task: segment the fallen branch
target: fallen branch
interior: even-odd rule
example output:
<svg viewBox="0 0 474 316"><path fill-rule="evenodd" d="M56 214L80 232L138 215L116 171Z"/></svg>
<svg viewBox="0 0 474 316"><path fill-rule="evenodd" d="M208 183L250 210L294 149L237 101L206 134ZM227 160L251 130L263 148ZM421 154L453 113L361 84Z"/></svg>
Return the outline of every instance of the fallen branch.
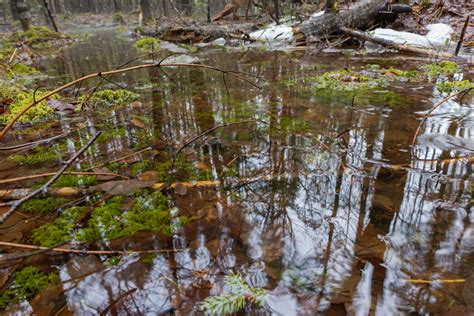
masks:
<svg viewBox="0 0 474 316"><path fill-rule="evenodd" d="M12 146L6 147L0 147L0 151L13 151L26 149L40 144L47 143L54 140L64 137L70 134L70 132L68 132L62 134L45 139L43 139L27 143Z"/></svg>
<svg viewBox="0 0 474 316"><path fill-rule="evenodd" d="M132 71L146 68L177 67L199 68L217 71L224 74L230 74L234 76L239 77L238 75L243 75L253 77L257 77L250 74L234 71L225 70L215 67L202 64L174 63L153 63L151 64L143 64L109 71L90 74L77 79L68 83L45 94L41 97L22 109L14 118L10 120L0 133L0 140L4 138L5 134L9 131L22 115L24 115L27 111L56 94L83 81L98 77L100 78L114 74L119 74Z"/></svg>
<svg viewBox="0 0 474 316"><path fill-rule="evenodd" d="M418 48L411 46L402 44L398 44L392 41L372 36L365 32L360 31L353 29L345 27L341 27L340 30L351 36L358 38L362 40L369 41L381 45L385 47L392 48L401 51L417 54L428 56L432 58L440 58L449 59L453 58L453 55L449 53L439 52L434 50Z"/></svg>
<svg viewBox="0 0 474 316"><path fill-rule="evenodd" d="M47 177L56 175L54 174L56 173L46 173L42 174L38 174L21 177L2 180L0 180L0 184L6 184L11 183L36 179ZM116 173L102 172L64 172L63 175L85 175L102 176L119 177L123 179L129 179L129 177L121 175Z"/></svg>
<svg viewBox="0 0 474 316"><path fill-rule="evenodd" d="M133 253L143 254L150 253L166 253L183 251L187 249L163 249L141 250L85 250L62 248L51 248L26 244L14 243L0 241L0 246L24 249L35 250L40 250L56 252L68 253L72 254L93 255L125 255Z"/></svg>
<svg viewBox="0 0 474 316"><path fill-rule="evenodd" d="M5 213L0 216L0 223L3 223L16 209L20 207L23 203L39 194L44 193L48 190L49 186L55 182L69 167L72 163L88 149L97 139L100 136L101 132L98 132L95 136L90 139L88 143L79 150L74 156L70 158L58 172L49 180L42 186L38 189L32 192L26 196L16 201L9 203L1 205L0 206L11 205L10 209Z"/></svg>

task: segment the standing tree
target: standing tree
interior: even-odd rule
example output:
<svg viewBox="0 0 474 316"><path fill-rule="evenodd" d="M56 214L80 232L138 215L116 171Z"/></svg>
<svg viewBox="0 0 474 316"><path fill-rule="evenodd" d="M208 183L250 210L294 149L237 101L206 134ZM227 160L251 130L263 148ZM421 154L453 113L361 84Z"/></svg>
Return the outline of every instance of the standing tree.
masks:
<svg viewBox="0 0 474 316"><path fill-rule="evenodd" d="M27 0L11 0L12 15L15 19L19 19L21 23L23 30L26 31L30 29L32 24L31 20L30 5L25 1Z"/></svg>
<svg viewBox="0 0 474 316"><path fill-rule="evenodd" d="M154 18L153 15L151 4L149 0L140 0L140 4L141 12L143 17L143 21L146 22L151 20Z"/></svg>

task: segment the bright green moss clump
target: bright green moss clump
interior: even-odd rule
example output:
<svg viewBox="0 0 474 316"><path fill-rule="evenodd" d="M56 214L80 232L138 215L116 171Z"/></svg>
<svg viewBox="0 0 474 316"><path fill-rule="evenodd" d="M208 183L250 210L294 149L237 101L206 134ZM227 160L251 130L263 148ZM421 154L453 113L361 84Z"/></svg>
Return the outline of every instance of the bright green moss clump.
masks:
<svg viewBox="0 0 474 316"><path fill-rule="evenodd" d="M454 62L450 61L440 61L442 62L429 64L421 67L424 71L426 75L432 78L436 78L440 76L451 76L460 71L460 67Z"/></svg>
<svg viewBox="0 0 474 316"><path fill-rule="evenodd" d="M405 71L391 67L387 68L382 68L377 65L367 65L365 69L357 70L352 68L326 72L319 76L306 78L308 81L315 83L317 89L328 89L338 91L353 91L368 90L387 87L392 82L409 82L414 80L419 77L419 73L416 71Z"/></svg>
<svg viewBox="0 0 474 316"><path fill-rule="evenodd" d="M81 213L84 212L87 207L72 207L64 210L60 216L52 223L48 223L34 230L32 236L34 243L46 247L53 247L63 243L71 240L75 223L78 219Z"/></svg>
<svg viewBox="0 0 474 316"><path fill-rule="evenodd" d="M51 161L56 161L60 159L62 155L58 151L53 148L36 147L31 149L29 153L24 155L19 154L15 155L12 155L7 158L8 160L13 161L19 164L34 164Z"/></svg>
<svg viewBox="0 0 474 316"><path fill-rule="evenodd" d="M10 304L16 304L33 297L46 288L49 284L58 282L58 276L52 273L48 274L44 273L33 267L28 267L13 274L13 281L10 285L0 296L0 309L4 309Z"/></svg>
<svg viewBox="0 0 474 316"><path fill-rule="evenodd" d="M80 100L86 102L91 105L97 107L112 106L116 106L123 105L129 102L136 100L139 96L139 95L131 91L123 89L119 89L117 90L103 90L95 92L90 97L86 95L80 98Z"/></svg>
<svg viewBox="0 0 474 316"><path fill-rule="evenodd" d="M10 79L17 77L28 76L30 76L38 73L38 71L34 68L24 64L20 63L15 63L7 69L6 73L6 77Z"/></svg>
<svg viewBox="0 0 474 316"><path fill-rule="evenodd" d="M474 83L469 80L462 80L460 81L451 81L441 82L436 85L436 87L440 92L449 94L469 88L474 88Z"/></svg>
<svg viewBox="0 0 474 316"><path fill-rule="evenodd" d="M85 186L85 187L93 185L97 183L97 177L92 175L62 175L53 183L51 187L70 187Z"/></svg>
<svg viewBox="0 0 474 316"><path fill-rule="evenodd" d="M159 40L155 38L151 37L145 37L138 39L134 44L133 46L138 49L147 50L145 51L150 51L159 49L160 45L159 44Z"/></svg>
<svg viewBox="0 0 474 316"><path fill-rule="evenodd" d="M0 87L0 99L9 99L13 101L7 107L5 115L0 116L0 122L4 123L9 121L15 117L21 110L33 102L33 93L25 92L19 88L11 85L2 84ZM21 116L18 122L36 122L53 116L54 110L43 101L38 104ZM47 92L37 91L35 97L37 99L41 98Z"/></svg>
<svg viewBox="0 0 474 316"><path fill-rule="evenodd" d="M66 204L69 200L65 198L59 197L55 197L51 196L49 197L45 197L41 198L31 199L27 201L20 206L20 210L27 213L36 214L48 214L52 212L58 208Z"/></svg>
<svg viewBox="0 0 474 316"><path fill-rule="evenodd" d="M15 42L24 42L30 45L33 45L49 41L57 40L67 38L69 37L63 34L58 33L44 26L36 26L31 28L25 32L17 32L12 34L11 40Z"/></svg>
<svg viewBox="0 0 474 316"><path fill-rule="evenodd" d="M131 210L125 210L125 198L120 196L113 197L93 211L89 220L87 227L78 231L76 235L77 240L89 243L102 239L109 240L125 236L129 236L139 231L153 231L167 234L171 234L171 219L169 199L160 192L155 192L145 196L136 197ZM188 218L182 217L180 223L186 223Z"/></svg>

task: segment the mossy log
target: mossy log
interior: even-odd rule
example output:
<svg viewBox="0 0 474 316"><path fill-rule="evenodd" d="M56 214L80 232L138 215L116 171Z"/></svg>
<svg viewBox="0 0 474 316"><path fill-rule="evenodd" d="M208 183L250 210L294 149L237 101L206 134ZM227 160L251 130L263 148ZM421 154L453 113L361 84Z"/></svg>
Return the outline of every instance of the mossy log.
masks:
<svg viewBox="0 0 474 316"><path fill-rule="evenodd" d="M322 38L334 33L339 32L341 27L347 27L360 29L364 29L376 23L379 17L380 12L386 10L386 0L361 0L347 9L342 7L339 12L327 11L321 16L304 21L293 29L295 36L296 44L302 46L317 42Z"/></svg>

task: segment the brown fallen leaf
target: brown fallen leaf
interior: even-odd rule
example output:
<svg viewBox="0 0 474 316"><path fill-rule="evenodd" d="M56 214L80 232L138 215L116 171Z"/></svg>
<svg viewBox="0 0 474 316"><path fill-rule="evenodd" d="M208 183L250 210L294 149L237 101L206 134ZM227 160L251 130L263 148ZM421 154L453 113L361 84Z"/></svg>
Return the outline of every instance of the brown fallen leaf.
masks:
<svg viewBox="0 0 474 316"><path fill-rule="evenodd" d="M145 127L144 123L140 120L136 118L132 120L132 124L137 127L141 128L145 128Z"/></svg>

